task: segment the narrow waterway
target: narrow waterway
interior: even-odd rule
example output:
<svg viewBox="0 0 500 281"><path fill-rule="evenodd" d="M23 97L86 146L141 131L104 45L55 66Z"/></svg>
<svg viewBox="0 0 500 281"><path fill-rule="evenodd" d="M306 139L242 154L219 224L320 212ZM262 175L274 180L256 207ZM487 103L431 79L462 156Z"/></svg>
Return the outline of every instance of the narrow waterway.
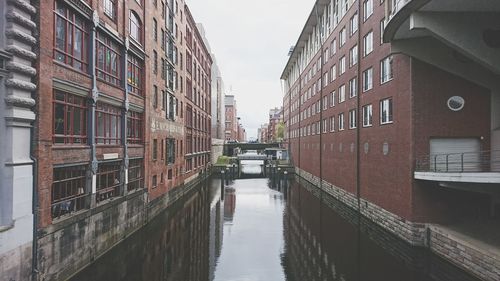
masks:
<svg viewBox="0 0 500 281"><path fill-rule="evenodd" d="M307 183L294 181L278 186L263 178L251 178L228 182L222 192L219 179L206 181L185 198L168 209L141 230L137 232L71 279L86 281L139 280L200 281L327 281L333 280L354 281L471 281L475 279L426 251L413 248L361 218L354 212Z"/></svg>

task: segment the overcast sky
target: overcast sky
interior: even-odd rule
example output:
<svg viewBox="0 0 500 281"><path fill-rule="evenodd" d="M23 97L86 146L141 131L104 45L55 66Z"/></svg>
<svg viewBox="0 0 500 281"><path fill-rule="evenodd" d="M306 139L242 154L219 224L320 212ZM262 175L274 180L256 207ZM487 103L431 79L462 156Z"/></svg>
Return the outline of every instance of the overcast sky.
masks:
<svg viewBox="0 0 500 281"><path fill-rule="evenodd" d="M247 131L248 137L256 137L258 127L262 124L267 122L269 109L282 105L282 92L280 77L288 58L287 54L291 46L295 44L307 18L313 7L314 0L186 0L196 22L203 23L213 54L214 52L226 87L226 92L234 94L237 101L238 115Z"/></svg>

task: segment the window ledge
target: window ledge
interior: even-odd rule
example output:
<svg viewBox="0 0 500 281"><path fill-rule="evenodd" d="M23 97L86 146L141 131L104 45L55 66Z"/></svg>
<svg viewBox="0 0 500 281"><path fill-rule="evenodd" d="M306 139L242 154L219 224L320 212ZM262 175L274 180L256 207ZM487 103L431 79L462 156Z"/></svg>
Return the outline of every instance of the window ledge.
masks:
<svg viewBox="0 0 500 281"><path fill-rule="evenodd" d="M80 145L62 144L53 144L52 149L59 150L79 149L88 149L91 147L88 145Z"/></svg>

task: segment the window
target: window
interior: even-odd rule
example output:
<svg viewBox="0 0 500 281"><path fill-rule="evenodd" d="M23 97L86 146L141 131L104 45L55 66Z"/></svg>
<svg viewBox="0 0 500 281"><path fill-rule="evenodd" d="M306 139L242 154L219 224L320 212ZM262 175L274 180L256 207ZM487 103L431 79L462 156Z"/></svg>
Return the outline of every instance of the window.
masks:
<svg viewBox="0 0 500 281"><path fill-rule="evenodd" d="M153 51L153 73L156 74L158 73L158 55L156 51Z"/></svg>
<svg viewBox="0 0 500 281"><path fill-rule="evenodd" d="M87 144L87 104L85 98L58 91L54 91L53 112L54 123L53 128L53 142L57 144Z"/></svg>
<svg viewBox="0 0 500 281"><path fill-rule="evenodd" d="M330 132L334 132L335 130L335 117L333 116L331 117L330 118Z"/></svg>
<svg viewBox="0 0 500 281"><path fill-rule="evenodd" d="M116 20L116 0L103 0L104 4L104 13L111 18L111 19Z"/></svg>
<svg viewBox="0 0 500 281"><path fill-rule="evenodd" d="M326 72L325 74L324 72L322 83L323 83L323 87L326 87L328 84L328 72Z"/></svg>
<svg viewBox="0 0 500 281"><path fill-rule="evenodd" d="M373 88L373 68L369 68L363 72L363 92L365 92Z"/></svg>
<svg viewBox="0 0 500 281"><path fill-rule="evenodd" d="M143 71L142 62L138 58L133 55L129 54L128 57L127 81L127 83L129 92L138 95L142 95L142 79Z"/></svg>
<svg viewBox="0 0 500 281"><path fill-rule="evenodd" d="M356 121L357 123L356 116L356 109L353 109L349 111L349 128L352 129L356 128Z"/></svg>
<svg viewBox="0 0 500 281"><path fill-rule="evenodd" d="M166 153L167 151L167 164L174 164L175 162L175 139L173 139L169 138L168 140L167 138L167 148Z"/></svg>
<svg viewBox="0 0 500 281"><path fill-rule="evenodd" d="M326 110L328 107L328 96L324 96L323 99L323 110Z"/></svg>
<svg viewBox="0 0 500 281"><path fill-rule="evenodd" d="M373 13L373 0L366 0L363 2L364 20L366 21Z"/></svg>
<svg viewBox="0 0 500 281"><path fill-rule="evenodd" d="M363 39L364 45L363 53L365 57L373 51L373 33L371 30L369 33L365 35Z"/></svg>
<svg viewBox="0 0 500 281"><path fill-rule="evenodd" d="M385 43L383 41L383 36L385 29L385 18L383 18L380 22L380 44L381 44Z"/></svg>
<svg viewBox="0 0 500 281"><path fill-rule="evenodd" d="M344 55L341 59L340 57L339 64L339 75L343 75L341 74L345 73L346 67L346 60Z"/></svg>
<svg viewBox="0 0 500 281"><path fill-rule="evenodd" d="M382 60L380 64L381 66L381 84L385 83L393 79L393 58L394 57L390 56Z"/></svg>
<svg viewBox="0 0 500 281"><path fill-rule="evenodd" d="M330 107L331 107L335 106L335 95L336 95L335 91L332 91L330 95Z"/></svg>
<svg viewBox="0 0 500 281"><path fill-rule="evenodd" d="M159 41L158 40L158 25L156 19L153 19L153 37L155 42Z"/></svg>
<svg viewBox="0 0 500 281"><path fill-rule="evenodd" d="M121 112L120 108L106 104L102 103L97 103L96 112L96 118L95 123L96 129L96 143L99 144L113 145L117 145L121 144Z"/></svg>
<svg viewBox="0 0 500 281"><path fill-rule="evenodd" d="M333 65L330 70L330 82L333 82L336 78L336 73L337 73L336 69L336 65Z"/></svg>
<svg viewBox="0 0 500 281"><path fill-rule="evenodd" d="M330 46L330 55L331 57L336 54L337 46L336 47L337 42L336 44L336 39L333 39Z"/></svg>
<svg viewBox="0 0 500 281"><path fill-rule="evenodd" d="M144 188L144 170L143 159L132 159L129 161L128 176L128 180L127 191L131 191Z"/></svg>
<svg viewBox="0 0 500 281"><path fill-rule="evenodd" d="M121 165L121 161L113 161L115 162L100 163L98 164L97 181L96 187L97 191L96 194L96 198L97 202L112 198L120 195L121 178L120 175Z"/></svg>
<svg viewBox="0 0 500 281"><path fill-rule="evenodd" d="M154 85L153 88L153 94L152 101L154 110L155 109L157 109L158 105L158 89L156 85ZM163 94L163 91L162 92Z"/></svg>
<svg viewBox="0 0 500 281"><path fill-rule="evenodd" d="M130 10L129 23L129 34L132 39L139 43L141 43L142 38L141 35L141 24L139 18L135 12L131 11Z"/></svg>
<svg viewBox="0 0 500 281"><path fill-rule="evenodd" d="M354 35L358 29L358 15L357 13L353 15L350 20L350 36Z"/></svg>
<svg viewBox="0 0 500 281"><path fill-rule="evenodd" d="M371 104L363 106L362 111L363 109L363 127L367 127L372 126L372 105Z"/></svg>
<svg viewBox="0 0 500 281"><path fill-rule="evenodd" d="M152 151L152 160L155 161L157 160L158 150L158 140L156 139L153 140Z"/></svg>
<svg viewBox="0 0 500 281"><path fill-rule="evenodd" d="M388 99L381 100L380 103L380 122L381 124L385 124L392 123L393 121L393 113L392 98L386 98Z"/></svg>
<svg viewBox="0 0 500 281"><path fill-rule="evenodd" d="M128 111L127 116L127 142L130 144L141 144L143 140L143 114L141 113L136 112L132 111Z"/></svg>
<svg viewBox="0 0 500 281"><path fill-rule="evenodd" d="M339 34L339 47L341 48L346 42L346 29L347 28L343 27Z"/></svg>
<svg viewBox="0 0 500 281"><path fill-rule="evenodd" d="M87 207L86 200L87 195L85 191L86 181L86 168L85 164L80 166L76 166L60 168L55 168L53 171L53 180L51 194L51 208L52 218L59 218L60 216L79 211Z"/></svg>
<svg viewBox="0 0 500 281"><path fill-rule="evenodd" d="M338 129L340 130L344 130L344 113L340 113L338 116Z"/></svg>
<svg viewBox="0 0 500 281"><path fill-rule="evenodd" d="M115 85L120 86L121 81L120 74L121 76L120 70L121 68L120 63L121 59L120 52L118 45L112 40L101 33L98 33L96 41L97 56L96 57L97 62L96 67L97 77L105 81Z"/></svg>
<svg viewBox="0 0 500 281"><path fill-rule="evenodd" d="M157 177L158 179L157 175L154 175L152 178L152 188L154 189L158 187L158 181Z"/></svg>
<svg viewBox="0 0 500 281"><path fill-rule="evenodd" d="M349 81L349 97L352 98L357 96L357 78L355 77Z"/></svg>
<svg viewBox="0 0 500 281"><path fill-rule="evenodd" d="M340 86L338 92L339 90L338 97L338 103L341 103L345 101L345 84L344 84Z"/></svg>
<svg viewBox="0 0 500 281"><path fill-rule="evenodd" d="M350 67L351 67L357 64L358 60L358 47L356 44L354 47L350 49L349 54L350 61L349 63Z"/></svg>
<svg viewBox="0 0 500 281"><path fill-rule="evenodd" d="M69 65L81 71L86 72L88 65L88 41L89 39L88 28L84 18L73 12L60 2L56 0L55 5L55 27L54 58L58 61Z"/></svg>
<svg viewBox="0 0 500 281"><path fill-rule="evenodd" d="M327 132L327 121L328 121L326 118L322 120L322 132L325 133Z"/></svg>

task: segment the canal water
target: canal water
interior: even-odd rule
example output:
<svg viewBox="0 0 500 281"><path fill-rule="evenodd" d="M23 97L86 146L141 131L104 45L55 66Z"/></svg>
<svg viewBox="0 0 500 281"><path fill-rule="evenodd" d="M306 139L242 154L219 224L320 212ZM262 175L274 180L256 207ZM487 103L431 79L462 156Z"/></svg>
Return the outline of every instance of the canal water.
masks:
<svg viewBox="0 0 500 281"><path fill-rule="evenodd" d="M115 280L146 281L166 280L171 281L331 281L471 281L475 279L425 250L412 248L359 216L354 212L308 183L295 181L276 183L264 178L248 178L227 182L223 190L218 179L208 180L197 187L193 192L158 216L146 226L128 238L71 279L75 281L111 281Z"/></svg>

